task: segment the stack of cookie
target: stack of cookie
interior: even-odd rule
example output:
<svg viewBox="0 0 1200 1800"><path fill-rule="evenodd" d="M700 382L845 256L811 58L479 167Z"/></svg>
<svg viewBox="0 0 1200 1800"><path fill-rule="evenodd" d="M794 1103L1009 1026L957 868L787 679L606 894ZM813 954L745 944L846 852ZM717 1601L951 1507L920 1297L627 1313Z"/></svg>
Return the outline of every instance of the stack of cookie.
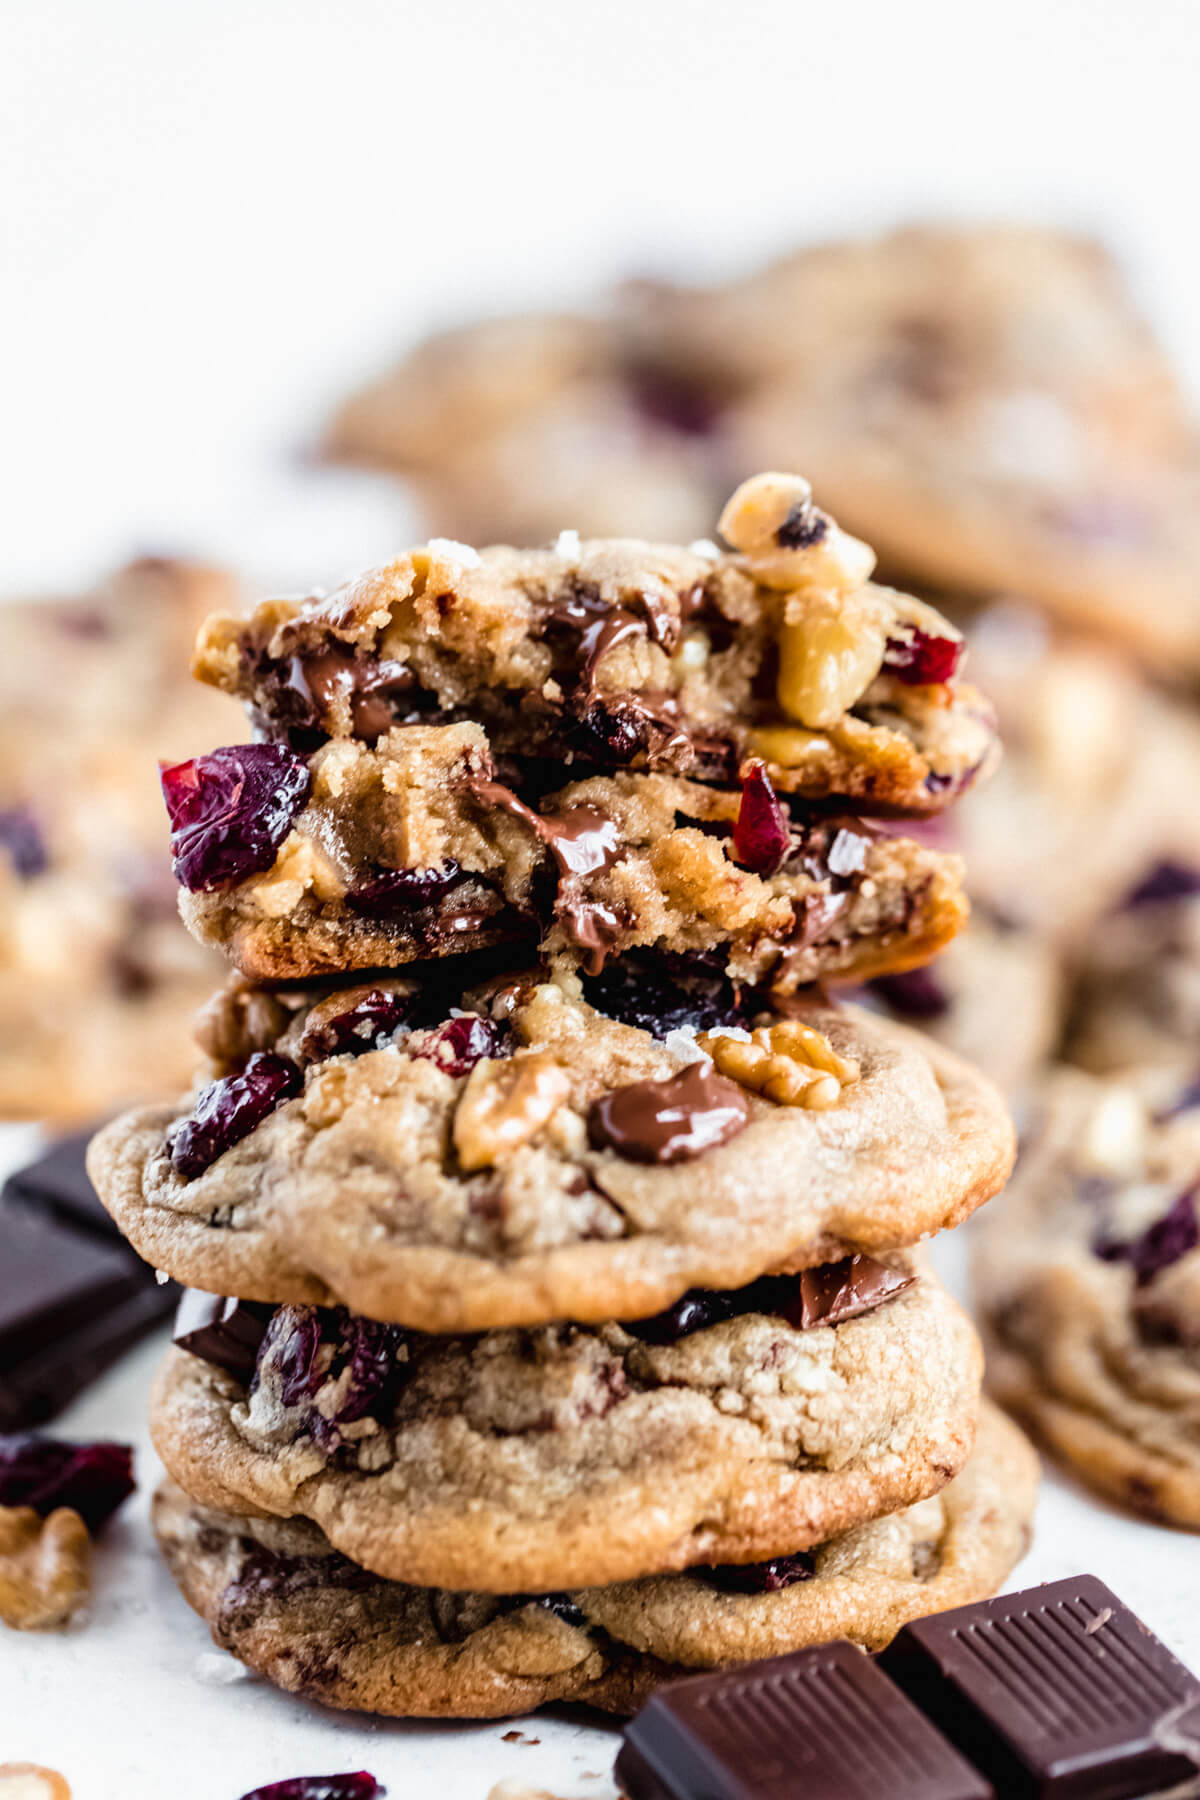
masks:
<svg viewBox="0 0 1200 1800"><path fill-rule="evenodd" d="M935 814L989 767L996 746L988 705L958 678L963 640L930 606L870 583L873 556L816 507L800 479L768 474L739 488L720 521L733 552L561 537L538 552L434 542L324 598L208 621L196 673L247 703L256 739L163 771L185 921L237 969L201 1016L202 1084L188 1101L127 1114L95 1140L90 1168L107 1205L141 1254L192 1287L154 1401L154 1437L173 1480L157 1498L156 1528L175 1577L222 1645L281 1685L341 1706L415 1715L497 1715L564 1698L627 1710L665 1676L845 1636L875 1648L909 1618L993 1592L1024 1548L1036 1478L1016 1428L980 1407L981 1351L969 1324L912 1248L995 1194L1012 1162L1012 1132L998 1096L967 1064L899 1026L823 1000L819 984L913 969L953 937L965 918L960 863L896 821Z"/></svg>

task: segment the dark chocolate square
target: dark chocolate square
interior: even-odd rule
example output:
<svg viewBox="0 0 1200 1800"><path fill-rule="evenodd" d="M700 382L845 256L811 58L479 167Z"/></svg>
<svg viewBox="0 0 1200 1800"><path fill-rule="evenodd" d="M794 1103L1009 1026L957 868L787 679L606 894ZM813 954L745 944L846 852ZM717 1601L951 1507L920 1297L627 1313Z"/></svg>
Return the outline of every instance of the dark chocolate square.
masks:
<svg viewBox="0 0 1200 1800"><path fill-rule="evenodd" d="M656 1694L626 1729L615 1772L630 1800L882 1800L990 1800L991 1786L949 1745L864 1652L847 1643L834 1643L780 1658L671 1684Z"/></svg>
<svg viewBox="0 0 1200 1800"><path fill-rule="evenodd" d="M1069 1800L1129 1800L1195 1776L1197 1764L1178 1748L1180 1721L1200 1703L1200 1683L1104 1584L1092 1576L1080 1576L920 1620L905 1627L879 1660L927 1716L1012 1800L1044 1795Z"/></svg>

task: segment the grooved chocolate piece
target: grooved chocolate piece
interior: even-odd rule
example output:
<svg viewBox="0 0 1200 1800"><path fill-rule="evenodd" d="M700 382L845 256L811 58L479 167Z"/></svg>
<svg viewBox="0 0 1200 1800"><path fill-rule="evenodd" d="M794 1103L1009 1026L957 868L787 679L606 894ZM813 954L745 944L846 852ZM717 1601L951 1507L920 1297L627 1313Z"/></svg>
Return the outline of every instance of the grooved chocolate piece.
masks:
<svg viewBox="0 0 1200 1800"><path fill-rule="evenodd" d="M616 1764L617 1779L630 1800L931 1800L991 1800L992 1788L942 1737L864 1653L847 1643L833 1643L767 1662L675 1683L658 1692L628 1726Z"/></svg>
<svg viewBox="0 0 1200 1800"><path fill-rule="evenodd" d="M79 1134L52 1146L42 1157L7 1180L0 1202L0 1431L25 1430L48 1421L166 1315L174 1305L177 1289L156 1282L153 1272L124 1243L95 1194L83 1166L88 1134Z"/></svg>
<svg viewBox="0 0 1200 1800"><path fill-rule="evenodd" d="M882 1667L991 1780L1006 1800L1131 1800L1195 1776L1200 1764L1200 1683L1102 1582L1086 1574L907 1624L881 1657Z"/></svg>
<svg viewBox="0 0 1200 1800"><path fill-rule="evenodd" d="M248 1379L254 1372L259 1349L275 1306L220 1297L189 1289L182 1296L175 1319L173 1342L185 1351L242 1379Z"/></svg>

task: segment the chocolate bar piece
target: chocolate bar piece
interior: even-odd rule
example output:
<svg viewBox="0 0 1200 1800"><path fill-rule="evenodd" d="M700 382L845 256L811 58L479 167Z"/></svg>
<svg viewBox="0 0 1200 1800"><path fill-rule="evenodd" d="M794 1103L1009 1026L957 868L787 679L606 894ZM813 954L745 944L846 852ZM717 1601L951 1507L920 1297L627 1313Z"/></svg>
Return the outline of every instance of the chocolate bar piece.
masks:
<svg viewBox="0 0 1200 1800"><path fill-rule="evenodd" d="M171 1310L178 1289L157 1283L153 1272L123 1243L91 1187L84 1165L85 1133L56 1144L41 1158L9 1179L0 1198L0 1432L25 1430L48 1421Z"/></svg>
<svg viewBox="0 0 1200 1800"><path fill-rule="evenodd" d="M249 1379L256 1367L257 1355L270 1319L276 1308L269 1304L228 1299L189 1289L184 1291L175 1319L173 1341L177 1346L243 1380Z"/></svg>
<svg viewBox="0 0 1200 1800"><path fill-rule="evenodd" d="M880 1658L883 1668L1008 1799L1117 1800L1148 1794L1195 1776L1200 1765L1200 1683L1104 1584L1093 1576L1080 1576L916 1621L904 1628Z"/></svg>
<svg viewBox="0 0 1200 1800"><path fill-rule="evenodd" d="M11 1175L3 1187L3 1198L51 1215L66 1225L91 1231L114 1242L122 1242L117 1227L100 1200L87 1174L85 1158L92 1132L84 1131L57 1140L35 1161Z"/></svg>
<svg viewBox="0 0 1200 1800"><path fill-rule="evenodd" d="M990 1800L992 1788L946 1741L864 1653L848 1643L834 1643L773 1660L670 1684L655 1695L627 1728L616 1764L617 1781L632 1800L817 1800Z"/></svg>

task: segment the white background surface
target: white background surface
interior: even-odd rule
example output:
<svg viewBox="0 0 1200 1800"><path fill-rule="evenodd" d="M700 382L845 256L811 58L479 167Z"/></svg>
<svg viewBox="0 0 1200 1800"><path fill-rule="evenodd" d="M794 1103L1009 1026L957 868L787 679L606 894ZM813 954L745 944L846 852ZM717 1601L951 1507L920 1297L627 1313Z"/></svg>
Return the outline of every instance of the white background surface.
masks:
<svg viewBox="0 0 1200 1800"><path fill-rule="evenodd" d="M1200 385L1200 242L1195 231L1200 10L1191 1L1015 0L994 8L920 0L820 7L784 1L612 0L597 8L560 0L408 4L403 0L7 0L0 24L0 592L84 579L133 550L181 547L233 557L264 581L324 582L405 542L410 519L387 484L305 470L301 456L324 409L346 384L430 324L492 308L582 297L610 275L663 270L715 274L802 237L932 214L1023 216L1102 229L1120 245L1193 386ZM218 1684L204 1629L185 1609L151 1552L143 1511L154 1465L143 1447L140 1496L101 1546L93 1619L64 1637L0 1637L0 1757L38 1759L67 1771L77 1800L233 1800L255 1784L299 1773L368 1766L403 1800L480 1800L501 1776L609 1800L613 1736L549 1718L523 1727L540 1745L502 1743L507 1724L432 1729L333 1718L248 1680ZM1195 1539L1126 1520L1057 1478L1048 1481L1035 1546L1017 1584L1091 1568L1113 1584L1179 1652L1200 1667L1200 1550ZM152 1349L98 1385L62 1428L138 1438Z"/></svg>

